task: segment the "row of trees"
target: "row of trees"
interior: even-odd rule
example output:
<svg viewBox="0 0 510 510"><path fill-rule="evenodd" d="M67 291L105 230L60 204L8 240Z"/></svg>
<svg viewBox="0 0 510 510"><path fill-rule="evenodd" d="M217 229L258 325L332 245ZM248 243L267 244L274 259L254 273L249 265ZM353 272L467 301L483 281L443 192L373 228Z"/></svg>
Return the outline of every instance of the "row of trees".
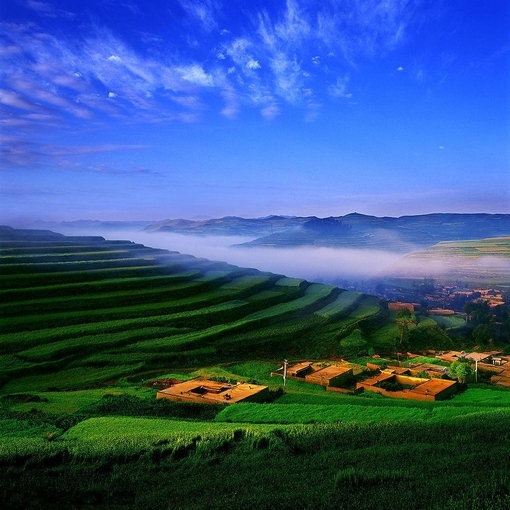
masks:
<svg viewBox="0 0 510 510"><path fill-rule="evenodd" d="M477 345L488 345L494 342L499 342L510 343L510 305L498 305L493 311L485 300L481 302L472 302L466 303L464 310L468 317L468 322L472 329L471 335Z"/></svg>

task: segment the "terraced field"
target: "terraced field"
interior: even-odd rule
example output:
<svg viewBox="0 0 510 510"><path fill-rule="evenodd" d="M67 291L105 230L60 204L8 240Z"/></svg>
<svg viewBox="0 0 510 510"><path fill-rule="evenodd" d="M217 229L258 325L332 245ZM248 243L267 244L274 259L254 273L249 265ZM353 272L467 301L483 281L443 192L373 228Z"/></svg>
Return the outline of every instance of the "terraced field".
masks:
<svg viewBox="0 0 510 510"><path fill-rule="evenodd" d="M0 232L0 379L2 393L54 389L76 389L159 368L195 366L230 359L275 358L291 354L306 356L331 356L339 347L339 341L355 327L370 327L371 333L383 313L376 298L306 281L152 248L126 241L108 241L100 237L68 237L47 231L25 231L1 227Z"/></svg>
<svg viewBox="0 0 510 510"><path fill-rule="evenodd" d="M510 287L510 236L476 240L470 240L441 242L429 248L408 255L401 260L391 272L393 274L413 274L411 276L440 275L444 278L448 277L452 281L458 280L490 285L496 285L506 289Z"/></svg>

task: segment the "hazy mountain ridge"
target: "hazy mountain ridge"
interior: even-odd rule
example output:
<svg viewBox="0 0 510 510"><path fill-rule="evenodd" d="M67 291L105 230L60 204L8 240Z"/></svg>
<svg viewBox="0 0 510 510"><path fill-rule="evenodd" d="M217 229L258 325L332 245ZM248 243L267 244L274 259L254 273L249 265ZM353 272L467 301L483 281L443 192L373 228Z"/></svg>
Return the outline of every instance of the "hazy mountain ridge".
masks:
<svg viewBox="0 0 510 510"><path fill-rule="evenodd" d="M396 217L379 217L355 213L351 213L343 216L320 218L313 216L281 216L275 215L259 218L246 218L234 216L203 220L169 219L156 222L142 221L95 221L81 220L70 222L37 222L30 227L43 228L58 228L66 234L76 228L77 231L98 228L105 230L134 230L152 233L168 233L198 236L241 236L255 238L240 245L246 247L290 247L319 246L341 248L379 249L405 253L429 247L441 242L448 241L475 240L510 235L510 214L464 213L439 213Z"/></svg>
<svg viewBox="0 0 510 510"><path fill-rule="evenodd" d="M200 221L178 220L169 220L145 227L148 231L203 235L251 235L258 238L243 246L270 246L275 247L317 245L347 247L388 248L398 251L407 251L410 244L420 247L431 246L439 242L469 239L479 239L510 234L510 214L465 214L441 213L394 218L370 216L357 213L342 216L325 218L272 216L264 218L249 219L237 217L229 217Z"/></svg>

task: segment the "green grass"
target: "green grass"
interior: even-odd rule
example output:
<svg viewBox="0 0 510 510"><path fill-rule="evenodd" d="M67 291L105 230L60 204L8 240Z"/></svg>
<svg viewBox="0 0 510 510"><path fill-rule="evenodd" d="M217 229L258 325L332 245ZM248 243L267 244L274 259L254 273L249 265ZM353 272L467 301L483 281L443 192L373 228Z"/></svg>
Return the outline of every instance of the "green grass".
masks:
<svg viewBox="0 0 510 510"><path fill-rule="evenodd" d="M80 412L98 401L106 395L123 395L128 394L143 395L150 399L154 399L154 392L148 389L140 388L134 388L107 387L95 389L68 391L53 391L49 392L41 391L35 392L14 394L4 398L2 404L8 407L10 411L29 412L35 410L46 413L63 414L71 414Z"/></svg>
<svg viewBox="0 0 510 510"><path fill-rule="evenodd" d="M416 406L402 406L398 405L377 407L372 405L359 405L352 402L352 398L339 399L336 403L326 404L319 404L289 403L282 405L277 403L269 404L257 404L241 403L237 405L227 407L217 415L216 420L234 423L278 423L282 424L297 423L334 423L338 422L347 423L382 423L387 422L396 423L403 421L408 423L429 421L440 423L449 420L470 415L482 415L487 412L487 407L471 405L463 407L457 406ZM497 407L493 406L490 412L499 412L510 418L510 410L507 406Z"/></svg>
<svg viewBox="0 0 510 510"><path fill-rule="evenodd" d="M202 376L260 382L275 390L282 388L283 379L269 376L284 360L325 359L339 355L339 341L357 327L372 347L390 350L399 328L387 318L375 298L330 287L147 248L127 242L38 236L36 243L21 235L19 242L0 243L0 311L4 320L0 336L0 500L6 508L120 508L242 509L389 508L411 510L504 510L510 505L509 443L510 392L477 384L445 403L398 401L372 395L355 397L326 391L322 387L288 379L285 393L271 403L234 405L217 410L216 406L192 406L155 398L155 389L142 387L142 381L160 377L180 379ZM45 256L35 265L30 263L38 253ZM425 320L420 329L434 326ZM278 491L269 490L278 480Z"/></svg>
<svg viewBox="0 0 510 510"><path fill-rule="evenodd" d="M164 508L171 502L172 507L192 509L297 508L307 509L327 507L338 508L339 501L347 508L371 509L390 508L401 510L473 508L491 510L502 510L508 507L510 478L504 458L509 454L508 413L492 412L484 416L462 416L444 421L329 423L301 425L220 423L204 423L156 418L112 417L91 418L74 425L51 441L45 438L52 429L24 423L27 438L13 437L0 439L0 463L11 465L4 474L7 484L3 486L3 500L12 506L50 508L57 503L89 505L96 508L129 507ZM278 479L278 491L268 490ZM7 430L16 430L16 424L11 422Z"/></svg>
<svg viewBox="0 0 510 510"><path fill-rule="evenodd" d="M329 298L333 293L337 287L328 286L320 284L311 284L305 291L305 295L288 303L282 303L261 311L246 316L248 320L254 320L272 318L303 310L311 306L315 306L322 301Z"/></svg>
<svg viewBox="0 0 510 510"><path fill-rule="evenodd" d="M179 254L155 250L127 242L110 242L97 238L69 239L60 235L57 241L43 235L34 242L22 233L17 242L4 242L0 258L2 288L0 292L0 356L5 356L2 392L9 391L18 384L13 379L20 378L20 384L27 382L32 386L40 375L43 386L59 372L82 369L87 373L86 384L92 384L91 375L96 369L99 383L101 370L114 370L115 364L139 366L145 371L166 364L170 367L182 362L195 363L230 356L236 350L243 353L256 352L256 358L274 355L280 356L300 350L308 355L334 352L337 334L346 334L359 318L368 323L379 313L360 295L342 291L334 287L309 283L302 279L288 278ZM349 301L353 317L318 317L313 313L335 300L339 294ZM311 336L318 340L319 350L313 352L307 340Z"/></svg>
<svg viewBox="0 0 510 510"><path fill-rule="evenodd" d="M131 365L123 365L111 367L100 368L88 367L84 366L73 368L64 369L54 372L23 377L21 376L8 382L2 389L2 393L6 394L30 391L45 391L49 388L54 388L59 390L74 389L82 388L86 386L106 382L124 376L132 374L138 371L143 367L142 363Z"/></svg>
<svg viewBox="0 0 510 510"><path fill-rule="evenodd" d="M434 320L439 326L449 329L461 328L466 326L466 322L465 318L460 316L454 315L447 316L431 315L430 318Z"/></svg>
<svg viewBox="0 0 510 510"><path fill-rule="evenodd" d="M340 317L348 313L361 298L362 298L363 294L359 292L353 292L343 291L336 299L336 300L317 311L316 313L327 318L331 318Z"/></svg>

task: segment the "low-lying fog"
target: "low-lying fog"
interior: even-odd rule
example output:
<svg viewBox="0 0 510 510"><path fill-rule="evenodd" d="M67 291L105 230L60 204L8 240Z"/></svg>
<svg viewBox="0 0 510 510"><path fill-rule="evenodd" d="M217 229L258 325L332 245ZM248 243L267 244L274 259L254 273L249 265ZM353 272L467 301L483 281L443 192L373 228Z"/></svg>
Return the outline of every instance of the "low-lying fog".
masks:
<svg viewBox="0 0 510 510"><path fill-rule="evenodd" d="M309 281L336 284L341 280L367 279L381 273L402 258L405 254L387 251L360 249L339 249L323 247L306 247L277 249L260 247L240 247L234 245L252 241L253 237L225 236L196 236L171 233L154 233L142 231L117 231L96 229L92 230L77 229L72 231L66 228L52 229L67 235L100 235L108 239L126 239L149 247L165 249L217 261L222 261L242 267L253 268L293 277L303 278Z"/></svg>
<svg viewBox="0 0 510 510"><path fill-rule="evenodd" d="M254 238L248 238L215 236L203 237L187 236L176 234L149 234L137 233L133 240L149 246L172 249L199 257L227 262L242 267L254 268L293 277L305 278L310 281L320 281L326 283L333 283L339 279L365 279L376 275L400 259L403 255L399 253L372 250L340 249L324 247L271 248L259 247L241 247L232 245L250 241Z"/></svg>
<svg viewBox="0 0 510 510"><path fill-rule="evenodd" d="M361 282L377 276L392 275L405 276L414 278L435 277L442 275L472 275L473 271L495 277L510 277L510 261L493 257L483 257L479 259L467 259L429 260L422 258L406 257L406 253L380 250L362 249L341 249L325 247L270 248L260 247L240 247L236 245L253 240L253 237L225 236L196 236L171 233L155 233L132 230L124 230L114 231L100 228L88 229L72 229L64 227L51 229L67 235L99 235L111 240L126 239L149 247L165 249L215 261L223 261L237 266L256 269L317 282L342 286L356 282ZM409 253L415 250L410 245Z"/></svg>

